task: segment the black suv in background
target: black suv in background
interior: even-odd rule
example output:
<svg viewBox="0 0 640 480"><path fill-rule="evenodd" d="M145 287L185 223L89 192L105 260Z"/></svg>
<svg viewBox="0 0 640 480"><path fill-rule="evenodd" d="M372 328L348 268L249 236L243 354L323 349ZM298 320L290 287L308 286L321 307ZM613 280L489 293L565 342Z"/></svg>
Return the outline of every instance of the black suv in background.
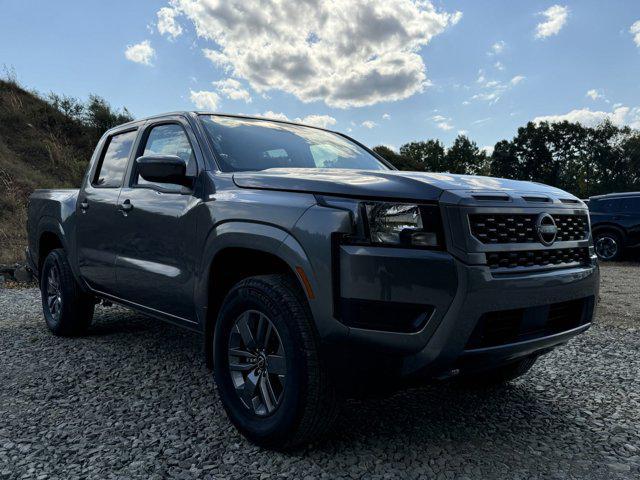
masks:
<svg viewBox="0 0 640 480"><path fill-rule="evenodd" d="M603 260L616 260L620 259L625 248L640 246L640 192L630 192L628 193L616 193L591 197L586 202L589 207L595 250L599 258Z"/></svg>

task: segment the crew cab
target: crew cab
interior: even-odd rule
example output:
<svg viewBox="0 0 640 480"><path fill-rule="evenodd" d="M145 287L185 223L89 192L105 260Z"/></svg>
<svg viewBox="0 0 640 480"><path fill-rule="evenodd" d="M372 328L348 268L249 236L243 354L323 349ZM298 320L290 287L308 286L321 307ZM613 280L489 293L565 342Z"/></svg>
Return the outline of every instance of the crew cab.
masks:
<svg viewBox="0 0 640 480"><path fill-rule="evenodd" d="M368 148L343 134L288 122L210 113L179 112L131 122L108 131L97 146L79 190L39 190L30 195L27 259L40 284L45 322L55 335L80 335L90 327L96 302L116 302L156 318L202 333L206 362L212 367L221 400L232 423L251 441L268 448L287 449L307 443L329 429L343 398L408 383L448 379L484 384L509 381L525 373L538 357L590 328L598 295L599 275L585 203L564 191L534 183L474 176L398 171Z"/></svg>

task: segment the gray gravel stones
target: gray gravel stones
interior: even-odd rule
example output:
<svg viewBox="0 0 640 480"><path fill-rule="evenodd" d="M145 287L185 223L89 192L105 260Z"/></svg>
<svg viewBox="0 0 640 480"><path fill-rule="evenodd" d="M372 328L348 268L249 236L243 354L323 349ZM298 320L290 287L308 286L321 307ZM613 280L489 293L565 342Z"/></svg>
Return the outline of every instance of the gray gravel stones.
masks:
<svg viewBox="0 0 640 480"><path fill-rule="evenodd" d="M96 322L89 335L74 340L50 336L42 319L37 289L0 290L0 479L29 478L161 479L216 478L264 479L269 478L516 478L640 478L640 296L636 280L639 265L625 265L603 268L602 302L597 325L591 331L541 359L528 375L511 386L489 392L465 391L446 383L402 392L390 398L348 402L341 416L336 432L327 440L295 454L282 454L261 450L247 443L230 425L217 398L214 383L202 360L199 336L116 307L97 309Z"/></svg>

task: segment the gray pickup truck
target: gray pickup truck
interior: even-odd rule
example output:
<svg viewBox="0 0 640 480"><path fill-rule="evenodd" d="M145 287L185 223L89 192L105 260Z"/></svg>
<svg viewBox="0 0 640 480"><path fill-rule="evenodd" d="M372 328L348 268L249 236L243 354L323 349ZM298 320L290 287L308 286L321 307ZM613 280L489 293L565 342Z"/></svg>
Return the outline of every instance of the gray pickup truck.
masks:
<svg viewBox="0 0 640 480"><path fill-rule="evenodd" d="M398 171L366 147L341 133L292 123L238 116L180 112L135 121L108 131L99 142L79 190L38 190L29 202L27 259L40 284L46 326L56 335L78 335L89 329L96 302L116 302L157 318L202 333L206 363L212 367L219 395L231 421L249 440L269 448L286 449L307 443L330 428L341 399L411 383L450 378L483 385L508 381L525 373L539 356L590 328L598 295L599 273L591 239L588 211L582 201L563 191L539 184L493 178Z"/></svg>

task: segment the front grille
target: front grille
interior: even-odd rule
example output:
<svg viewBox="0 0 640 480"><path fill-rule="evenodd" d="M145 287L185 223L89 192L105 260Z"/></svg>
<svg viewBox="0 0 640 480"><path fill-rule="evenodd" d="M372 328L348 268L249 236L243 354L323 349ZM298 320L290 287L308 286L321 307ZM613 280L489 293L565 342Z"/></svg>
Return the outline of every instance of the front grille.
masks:
<svg viewBox="0 0 640 480"><path fill-rule="evenodd" d="M474 349L492 347L540 338L574 329L588 322L591 317L590 313L593 306L593 297L587 297L581 299L541 306L509 310L488 312L482 315L467 343L465 349L470 350Z"/></svg>
<svg viewBox="0 0 640 480"><path fill-rule="evenodd" d="M470 214L469 218L472 235L484 244L523 243L538 243L539 239L536 232L536 224L537 214ZM587 215L554 214L553 217L558 229L555 241L574 241L587 239L589 233Z"/></svg>
<svg viewBox="0 0 640 480"><path fill-rule="evenodd" d="M511 251L495 252L486 253L487 263L491 269L526 267L562 265L567 265L579 263L588 263L590 259L588 247L579 247L575 248L534 250Z"/></svg>

